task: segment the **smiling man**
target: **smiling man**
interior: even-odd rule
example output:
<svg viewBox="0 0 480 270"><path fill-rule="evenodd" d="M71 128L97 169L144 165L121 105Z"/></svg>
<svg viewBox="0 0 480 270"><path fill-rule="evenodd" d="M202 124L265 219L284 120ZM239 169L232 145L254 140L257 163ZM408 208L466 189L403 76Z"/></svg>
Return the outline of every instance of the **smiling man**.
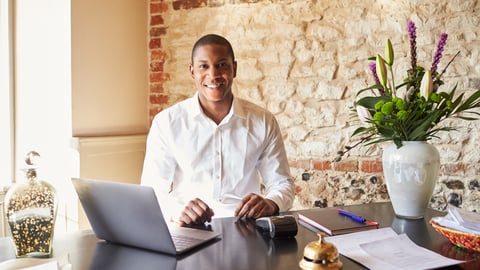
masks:
<svg viewBox="0 0 480 270"><path fill-rule="evenodd" d="M147 140L147 146L142 177L142 184L152 186L156 191L163 211L174 221L181 225L192 224L200 224L211 221L212 217L233 216L240 218L256 218L273 215L289 209L292 205L295 193L280 129L274 115L255 104L233 96L232 86L237 70L237 64L232 47L228 40L218 35L210 34L202 37L194 44L189 69L197 90L194 96L176 104L157 114L154 119Z"/></svg>

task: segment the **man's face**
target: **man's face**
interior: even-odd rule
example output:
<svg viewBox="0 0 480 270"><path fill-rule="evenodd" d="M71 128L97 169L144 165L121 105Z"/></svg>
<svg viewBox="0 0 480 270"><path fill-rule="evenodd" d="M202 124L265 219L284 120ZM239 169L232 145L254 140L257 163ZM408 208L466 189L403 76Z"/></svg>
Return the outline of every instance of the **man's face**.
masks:
<svg viewBox="0 0 480 270"><path fill-rule="evenodd" d="M228 48L224 46L215 44L209 44L198 47L194 52L193 57L193 63L190 67L190 72L199 93L200 102L230 102L232 94L231 90L233 79L236 75L236 65L228 51Z"/></svg>

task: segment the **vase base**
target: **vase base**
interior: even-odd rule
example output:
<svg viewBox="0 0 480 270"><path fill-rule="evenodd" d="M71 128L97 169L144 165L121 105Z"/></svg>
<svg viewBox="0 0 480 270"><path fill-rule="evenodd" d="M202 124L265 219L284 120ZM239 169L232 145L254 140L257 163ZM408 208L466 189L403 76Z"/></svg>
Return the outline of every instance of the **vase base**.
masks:
<svg viewBox="0 0 480 270"><path fill-rule="evenodd" d="M15 256L18 258L50 258L52 257L52 253L36 252L31 252L29 253Z"/></svg>
<svg viewBox="0 0 480 270"><path fill-rule="evenodd" d="M405 215L395 214L395 216L402 219L415 220L423 219L424 217L423 215L417 216L411 216Z"/></svg>

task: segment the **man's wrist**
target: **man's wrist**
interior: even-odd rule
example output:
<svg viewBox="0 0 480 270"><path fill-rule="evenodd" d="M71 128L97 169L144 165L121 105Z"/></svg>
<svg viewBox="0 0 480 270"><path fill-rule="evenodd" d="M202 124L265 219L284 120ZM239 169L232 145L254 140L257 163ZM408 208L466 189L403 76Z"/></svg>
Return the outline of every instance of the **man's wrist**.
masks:
<svg viewBox="0 0 480 270"><path fill-rule="evenodd" d="M273 211L272 216L280 214L279 213L279 208L277 204L272 200L271 199L267 199L268 202L273 209Z"/></svg>

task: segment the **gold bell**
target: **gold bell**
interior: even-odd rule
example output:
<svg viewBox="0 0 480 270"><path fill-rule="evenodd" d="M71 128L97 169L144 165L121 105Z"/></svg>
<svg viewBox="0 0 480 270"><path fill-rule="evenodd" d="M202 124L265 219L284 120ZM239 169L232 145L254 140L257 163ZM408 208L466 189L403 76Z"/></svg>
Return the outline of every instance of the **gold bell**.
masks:
<svg viewBox="0 0 480 270"><path fill-rule="evenodd" d="M311 242L304 248L304 254L303 258L299 263L299 267L303 270L337 270L342 269L343 265L339 259L339 255L336 247L332 244L325 241L324 238L325 234L321 232L317 234L320 240Z"/></svg>

